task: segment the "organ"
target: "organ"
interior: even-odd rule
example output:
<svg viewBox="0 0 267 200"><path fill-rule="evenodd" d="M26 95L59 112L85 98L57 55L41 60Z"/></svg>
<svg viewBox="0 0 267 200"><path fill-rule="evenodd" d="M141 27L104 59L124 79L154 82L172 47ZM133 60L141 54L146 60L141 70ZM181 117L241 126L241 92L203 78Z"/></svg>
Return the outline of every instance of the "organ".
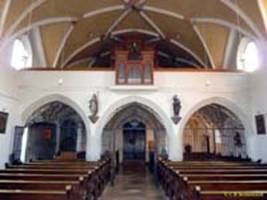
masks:
<svg viewBox="0 0 267 200"><path fill-rule="evenodd" d="M127 39L123 45L119 45L115 47L114 55L115 57L116 80L116 84L121 85L149 85L153 84L153 74L155 51L153 46L145 44L145 42L141 39Z"/></svg>

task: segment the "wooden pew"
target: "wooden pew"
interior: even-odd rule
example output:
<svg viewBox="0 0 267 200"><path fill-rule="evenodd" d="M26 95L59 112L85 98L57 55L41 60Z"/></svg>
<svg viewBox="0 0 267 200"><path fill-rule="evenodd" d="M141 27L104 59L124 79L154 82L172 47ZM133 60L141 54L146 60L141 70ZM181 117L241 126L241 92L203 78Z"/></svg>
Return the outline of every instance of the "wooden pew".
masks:
<svg viewBox="0 0 267 200"><path fill-rule="evenodd" d="M47 200L76 200L71 194L70 190L57 190L53 191L35 190L20 190L0 189L0 199L3 200Z"/></svg>
<svg viewBox="0 0 267 200"><path fill-rule="evenodd" d="M163 162L159 161L158 168L158 175L161 177L160 181L167 195L172 199L193 199L202 200L204 196L210 200L225 199L224 193L217 194L216 191L227 191L225 192L233 190L241 192L242 194L246 194L245 192L260 190L261 197L265 195L264 191L267 190L267 165L258 165L254 163L224 163L222 162L218 163L202 162L178 163ZM249 199L248 197L242 196L237 198L239 199ZM208 196L208 194L214 192L213 198ZM258 197L253 197L250 199L261 199ZM198 199L194 194L199 194ZM195 189L199 187L199 191ZM214 196L216 192L216 199ZM217 180L212 182L211 180ZM237 199L230 197L233 199Z"/></svg>
<svg viewBox="0 0 267 200"><path fill-rule="evenodd" d="M78 181L58 181L60 180L55 181L39 180L40 181L24 180L0 180L0 188L2 189L6 189L27 190L41 190L45 191L54 190L70 190L73 197L77 199L85 199L87 196L86 188Z"/></svg>
<svg viewBox="0 0 267 200"><path fill-rule="evenodd" d="M93 184L95 185L99 185L101 191L103 191L105 185L108 183L110 175L110 166L108 165L108 161L101 162L97 162L99 166L95 165L92 166L91 163L85 162L84 161L80 162L73 162L69 161L61 162L46 162L46 164L45 165L41 164L33 164L13 165L7 165L7 168L26 169L75 169L86 169L95 171L97 173L92 173L93 178L95 183Z"/></svg>
<svg viewBox="0 0 267 200"><path fill-rule="evenodd" d="M90 183L90 187L96 187L99 189L92 189L99 195L104 189L104 187L107 183L109 179L109 175L110 171L109 168L105 168L105 166L101 166L99 167L95 166L91 166L86 163L70 165L69 163L65 164L61 164L59 165L52 163L54 164L46 165L17 165L19 166L11 165L7 165L8 169L6 171L10 172L10 171L14 170L19 171L24 173L33 172L37 172L46 173L46 171L53 170L59 170L63 172L64 173L69 173L71 170L73 174L74 171L84 172L87 170L91 171L91 177L89 178ZM64 172L61 170L64 169Z"/></svg>
<svg viewBox="0 0 267 200"><path fill-rule="evenodd" d="M63 161L59 160L57 161L33 162L21 165L7 165L5 170L0 170L0 190L3 190L0 193L5 200L8 200L10 195L12 199L23 199L28 200L35 199L60 200L66 199L70 200L83 199L97 199L103 190L104 186L108 180L110 172L110 161L108 160L96 162L74 161ZM72 187L71 192L65 190L65 186ZM51 194L46 192L51 190ZM55 197L51 197L53 192ZM76 184L80 182L80 186ZM20 191L17 193L13 191Z"/></svg>
<svg viewBox="0 0 267 200"><path fill-rule="evenodd" d="M255 191L251 190L247 191L239 191L237 190L233 191L229 191L225 190L223 191L199 191L197 194L196 199L198 200L267 200L267 190L265 191ZM195 199L191 199L194 200L196 200Z"/></svg>
<svg viewBox="0 0 267 200"><path fill-rule="evenodd" d="M85 181L85 180L87 176L79 174L60 174L62 175L54 174L33 174L25 173L27 174L19 173L0 173L0 180L53 180L72 181Z"/></svg>
<svg viewBox="0 0 267 200"><path fill-rule="evenodd" d="M217 181L224 180L229 180L233 181L236 180L267 180L267 174L184 174L180 176L186 181L192 181L209 180L219 180Z"/></svg>

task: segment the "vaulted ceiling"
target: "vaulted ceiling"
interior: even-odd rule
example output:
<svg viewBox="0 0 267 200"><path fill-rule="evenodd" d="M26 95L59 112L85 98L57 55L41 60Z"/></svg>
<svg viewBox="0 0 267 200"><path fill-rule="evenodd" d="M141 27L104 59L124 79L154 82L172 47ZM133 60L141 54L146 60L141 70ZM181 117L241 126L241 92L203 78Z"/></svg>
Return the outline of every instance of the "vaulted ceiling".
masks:
<svg viewBox="0 0 267 200"><path fill-rule="evenodd" d="M265 38L265 26L263 18L260 11L259 1L253 0L134 0L0 0L1 16L0 29L1 45L23 34L27 34L32 28L38 27L40 31L40 39L48 67L64 67L73 65L88 66L91 59L112 37L119 37L124 34L135 33L147 35L154 38L158 38L157 42L162 42L169 43L172 48L177 48L176 52L178 59L181 53L183 59L196 65L205 66L209 66L215 68L228 67L223 66L227 47L229 45L232 31L237 31L238 33L251 38Z"/></svg>

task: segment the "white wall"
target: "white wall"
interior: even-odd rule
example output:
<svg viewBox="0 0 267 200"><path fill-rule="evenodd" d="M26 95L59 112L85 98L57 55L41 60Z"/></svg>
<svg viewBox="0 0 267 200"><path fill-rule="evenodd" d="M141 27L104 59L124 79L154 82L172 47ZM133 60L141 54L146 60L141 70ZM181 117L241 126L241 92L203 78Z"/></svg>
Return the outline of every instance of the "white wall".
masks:
<svg viewBox="0 0 267 200"><path fill-rule="evenodd" d="M18 94L20 98L20 105L18 110L21 120L25 122L27 116L31 111L31 105L35 102L46 96L57 94L63 95L72 101L84 116L84 119L87 118L88 132L89 136L87 141L92 145L88 145L87 150L90 154L86 155L88 159L98 159L101 151L101 130L110 117L113 111L118 107L134 101L139 101L151 107L160 117L168 132L167 146L170 157L174 160L178 160L182 159L182 132L183 127L190 115L198 106L207 104L212 102L213 100L224 105L235 112L247 126L247 135L251 134L251 123L247 117L250 116L250 102L248 90L248 82L246 73L237 73L203 72L199 73L191 72L155 72L155 86L140 87L138 86L114 86L115 76L114 72L99 72L79 71L73 72L47 71L24 71L18 73L19 79L19 89ZM87 117L89 114L88 102L94 92L99 92L100 110L99 112L100 120L95 124L90 123ZM176 126L171 122L172 110L172 96L178 94L182 103L181 115L183 118L180 123ZM63 80L62 84L58 83L59 79ZM37 102L35 108L39 107ZM38 103L45 103L45 100Z"/></svg>
<svg viewBox="0 0 267 200"><path fill-rule="evenodd" d="M17 114L15 110L18 102L18 100L16 96L17 92L16 77L16 72L2 62L0 64L0 111L3 111L9 113L8 121L7 125L6 132L5 134L0 134L0 145L1 149L0 154L0 168L4 168L4 163L8 161L8 158L11 151L13 145L12 141L12 137L14 132L14 128L16 124L16 122Z"/></svg>
<svg viewBox="0 0 267 200"><path fill-rule="evenodd" d="M261 114L265 114L265 119L267 119L267 60L266 56L267 52L267 46L266 42L258 41L258 45L260 56L261 61L261 65L259 69L249 75L249 87L251 103L251 109L250 120L252 121L253 125L253 130L255 134L250 138L251 146L255 147L253 149L253 157L256 159L261 159L265 162L267 162L267 147L266 149L267 141L267 135L256 135L255 115ZM266 129L267 127L267 123L265 123Z"/></svg>

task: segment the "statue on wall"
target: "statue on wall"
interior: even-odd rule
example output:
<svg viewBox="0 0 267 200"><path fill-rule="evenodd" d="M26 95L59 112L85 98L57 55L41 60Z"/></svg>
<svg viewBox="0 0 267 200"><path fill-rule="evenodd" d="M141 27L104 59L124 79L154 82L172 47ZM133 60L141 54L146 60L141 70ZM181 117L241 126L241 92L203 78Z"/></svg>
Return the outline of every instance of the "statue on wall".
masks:
<svg viewBox="0 0 267 200"><path fill-rule="evenodd" d="M91 116L90 114L89 118L92 122L93 123L94 123L100 118L97 116L98 112L98 98L96 94L93 94L93 95L89 101L89 109L91 113Z"/></svg>
<svg viewBox="0 0 267 200"><path fill-rule="evenodd" d="M174 95L172 101L173 99L172 107L173 105L173 115L172 119L175 124L178 124L181 119L182 118L178 115L180 115L181 105L180 99L179 99L177 95Z"/></svg>

